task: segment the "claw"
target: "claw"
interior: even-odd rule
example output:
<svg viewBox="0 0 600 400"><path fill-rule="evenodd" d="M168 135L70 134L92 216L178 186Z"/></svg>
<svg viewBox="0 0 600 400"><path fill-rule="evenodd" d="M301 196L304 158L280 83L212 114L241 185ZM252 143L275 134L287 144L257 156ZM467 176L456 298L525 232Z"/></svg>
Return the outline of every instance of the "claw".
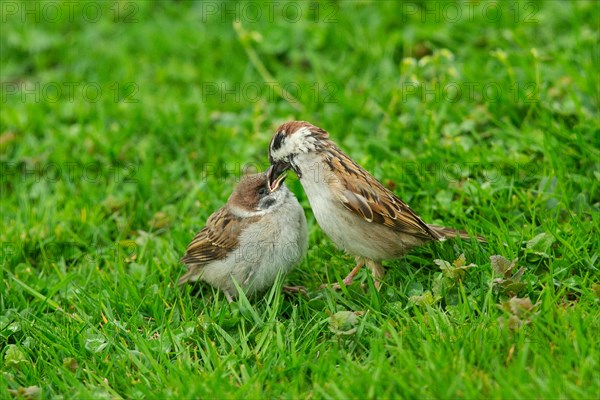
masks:
<svg viewBox="0 0 600 400"><path fill-rule="evenodd" d="M291 286L283 285L282 290L287 293L295 294L299 293L305 296L308 296L308 292L304 286Z"/></svg>
<svg viewBox="0 0 600 400"><path fill-rule="evenodd" d="M363 266L364 266L365 262L361 260L358 263L352 270L341 282L345 285L343 286L349 286L352 284L355 277ZM330 285L326 284L321 285L319 289L323 289L329 286L334 290L338 290L342 288L340 284L336 282L336 283Z"/></svg>

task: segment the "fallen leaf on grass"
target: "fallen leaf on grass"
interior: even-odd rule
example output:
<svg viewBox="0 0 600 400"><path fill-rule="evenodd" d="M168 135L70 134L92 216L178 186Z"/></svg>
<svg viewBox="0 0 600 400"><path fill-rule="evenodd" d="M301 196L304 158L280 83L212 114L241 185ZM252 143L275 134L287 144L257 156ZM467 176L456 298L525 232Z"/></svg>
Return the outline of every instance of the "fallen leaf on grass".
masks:
<svg viewBox="0 0 600 400"><path fill-rule="evenodd" d="M28 400L37 399L41 399L41 388L37 386L31 386L27 387L21 387L15 390L13 389L9 389L8 392L11 395L16 398L24 399Z"/></svg>
<svg viewBox="0 0 600 400"><path fill-rule="evenodd" d="M494 289L499 292L515 296L520 292L527 287L527 284L520 281L525 271L524 266L515 272L514 271L517 264L518 258L516 258L512 261L510 261L504 257L499 255L492 255L490 258L492 268L497 275L501 275L502 277L493 280Z"/></svg>
<svg viewBox="0 0 600 400"><path fill-rule="evenodd" d="M329 325L331 332L337 335L347 335L345 336L353 335L357 330L356 326L359 321L359 316L361 316L365 313L362 311L353 312L349 311L340 311L331 315L329 319Z"/></svg>
<svg viewBox="0 0 600 400"><path fill-rule="evenodd" d="M533 304L529 298L523 298L514 297L502 303L499 307L508 314L508 318L504 317L500 317L498 321L501 328L507 328L514 331L531 322L531 319L535 313L538 304Z"/></svg>
<svg viewBox="0 0 600 400"><path fill-rule="evenodd" d="M512 271L516 265L518 258L515 258L512 262L500 255L492 255L490 258L492 268L496 274L501 275L506 277L510 277L512 275Z"/></svg>
<svg viewBox="0 0 600 400"><path fill-rule="evenodd" d="M525 251L527 260L531 262L535 262L543 258L547 259L550 258L549 252L555 240L555 239L551 234L545 233L540 233L532 239L526 242L525 243Z"/></svg>
<svg viewBox="0 0 600 400"><path fill-rule="evenodd" d="M88 333L86 340L84 345L85 349L93 353L99 353L103 351L108 345L108 344L104 336L100 335L101 334Z"/></svg>
<svg viewBox="0 0 600 400"><path fill-rule="evenodd" d="M17 369L21 366L20 365L28 362L26 358L19 348L13 344L9 344L7 348L6 352L4 356L4 366L11 367Z"/></svg>
<svg viewBox="0 0 600 400"><path fill-rule="evenodd" d="M440 300L440 297L436 296L435 298L433 295L430 291L425 291L422 295L418 295L412 296L409 297L409 302L421 307L431 305L435 303Z"/></svg>
<svg viewBox="0 0 600 400"><path fill-rule="evenodd" d="M63 359L63 366L72 372L74 372L76 371L78 367L78 363L76 359L71 357L68 357Z"/></svg>
<svg viewBox="0 0 600 400"><path fill-rule="evenodd" d="M439 259L434 260L434 263L438 265L444 274L450 278L457 279L461 279L464 274L466 270L478 266L473 263L466 265L466 261L464 253L454 260L452 264L447 261Z"/></svg>

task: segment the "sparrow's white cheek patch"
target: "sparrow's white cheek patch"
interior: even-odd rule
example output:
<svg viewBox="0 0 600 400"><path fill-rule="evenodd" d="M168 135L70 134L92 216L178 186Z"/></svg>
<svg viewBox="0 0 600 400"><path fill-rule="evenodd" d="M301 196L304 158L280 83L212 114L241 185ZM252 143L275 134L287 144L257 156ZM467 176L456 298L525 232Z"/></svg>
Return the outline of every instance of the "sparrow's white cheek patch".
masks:
<svg viewBox="0 0 600 400"><path fill-rule="evenodd" d="M295 132L280 140L276 137L271 148L271 155L274 160L281 160L293 154L304 153L315 149L315 140L311 135L311 131L306 127L302 127ZM279 140L279 146L275 146Z"/></svg>
<svg viewBox="0 0 600 400"><path fill-rule="evenodd" d="M230 205L230 210L232 214L237 216L239 217L246 218L265 215L266 214L266 210L249 211L242 208L234 205Z"/></svg>

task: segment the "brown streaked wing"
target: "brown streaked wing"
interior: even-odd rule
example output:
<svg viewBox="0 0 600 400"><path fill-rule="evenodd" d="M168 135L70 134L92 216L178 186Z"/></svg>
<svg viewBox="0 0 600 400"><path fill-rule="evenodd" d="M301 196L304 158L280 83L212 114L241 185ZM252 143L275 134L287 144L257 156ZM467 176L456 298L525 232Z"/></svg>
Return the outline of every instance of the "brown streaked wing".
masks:
<svg viewBox="0 0 600 400"><path fill-rule="evenodd" d="M248 223L253 222L254 218L242 218L232 215L225 206L214 213L208 219L205 227L199 231L188 246L185 254L181 261L186 264L204 265L212 261L222 259L238 245L240 234L244 226Z"/></svg>
<svg viewBox="0 0 600 400"><path fill-rule="evenodd" d="M346 208L360 216L366 221L383 224L395 230L412 234L428 239L438 239L443 238L440 234L430 228L411 208L392 192L386 188L376 179L340 150L328 153L328 165L334 170L344 189L341 193L340 199Z"/></svg>

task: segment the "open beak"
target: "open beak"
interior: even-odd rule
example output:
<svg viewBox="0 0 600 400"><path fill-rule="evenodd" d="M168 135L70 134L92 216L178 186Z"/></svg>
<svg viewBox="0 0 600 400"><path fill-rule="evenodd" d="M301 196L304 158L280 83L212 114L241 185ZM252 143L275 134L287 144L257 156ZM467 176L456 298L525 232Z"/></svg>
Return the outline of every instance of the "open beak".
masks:
<svg viewBox="0 0 600 400"><path fill-rule="evenodd" d="M267 172L267 178L270 192L273 192L278 189L285 179L287 175L284 173L290 168L290 164L286 162L276 162L270 166Z"/></svg>

